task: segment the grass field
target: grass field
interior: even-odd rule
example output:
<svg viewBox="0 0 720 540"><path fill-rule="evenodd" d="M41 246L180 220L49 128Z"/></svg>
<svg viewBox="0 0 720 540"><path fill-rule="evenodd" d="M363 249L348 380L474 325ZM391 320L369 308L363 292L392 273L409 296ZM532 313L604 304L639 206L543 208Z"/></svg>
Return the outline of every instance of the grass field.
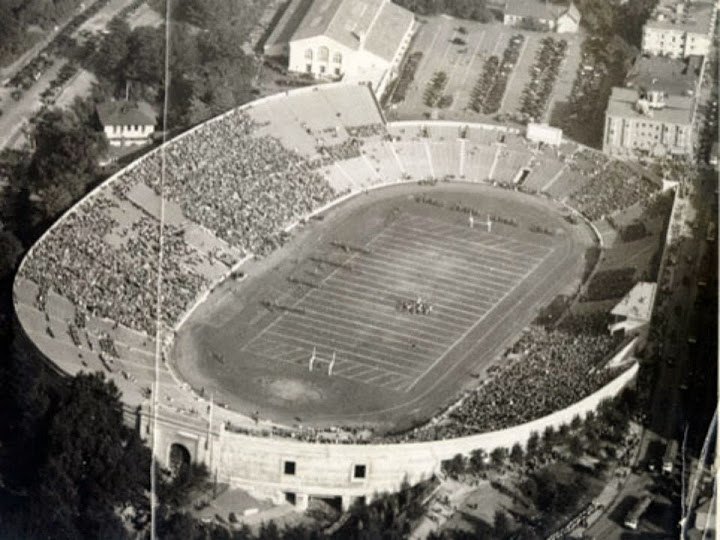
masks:
<svg viewBox="0 0 720 540"><path fill-rule="evenodd" d="M408 56L420 51L423 55L405 100L389 108L389 117L393 119L415 119L431 115L433 109L423 104L423 96L428 83L437 71L444 71L448 77L443 93L452 97L452 104L446 108L435 109L438 118L469 121L487 121L496 115L483 115L468 108L473 87L482 73L485 61L492 55L502 57L503 52L514 35L523 34L524 40L518 60L508 81L498 114L505 115L516 113L520 110L522 92L531 77L531 71L540 42L544 37L551 36L567 40L569 47L547 109L546 120L555 103L565 101L570 92L580 58L581 34L557 36L553 34L521 30L498 23L486 24L458 19L442 15L424 19L411 45Z"/></svg>
<svg viewBox="0 0 720 540"><path fill-rule="evenodd" d="M408 392L462 340L484 320L493 307L534 271L551 250L548 246L539 246L483 231L484 225L472 228L429 218L404 214L383 229L360 251L346 257L314 288L310 288L292 307L298 311L285 313L254 338L243 350L274 360L290 362L306 366L314 347L321 358L328 359L337 354L333 375L363 383ZM427 315L406 313L397 308L398 302L424 298L434 309Z"/></svg>
<svg viewBox="0 0 720 540"><path fill-rule="evenodd" d="M194 387L215 394L217 401L246 413L259 410L264 418L307 425L358 424L389 430L421 421L456 398L461 388L475 384L534 316L536 309L567 288L577 286L582 270L582 251L593 241L586 227L568 225L551 202L486 186L463 184L441 184L433 187L397 186L360 195L302 227L282 250L243 267L245 279L225 281L194 313L177 334L171 360L176 372ZM452 208L457 205L472 206L481 215L513 216L518 225L494 224L490 233L480 217L470 228L467 214ZM419 298L433 307L429 314L410 314L399 305ZM533 225L557 231L555 235L530 232ZM439 206L414 199L418 193L435 201ZM317 360L311 373L308 364L314 348ZM334 352L336 359L331 377L327 369Z"/></svg>

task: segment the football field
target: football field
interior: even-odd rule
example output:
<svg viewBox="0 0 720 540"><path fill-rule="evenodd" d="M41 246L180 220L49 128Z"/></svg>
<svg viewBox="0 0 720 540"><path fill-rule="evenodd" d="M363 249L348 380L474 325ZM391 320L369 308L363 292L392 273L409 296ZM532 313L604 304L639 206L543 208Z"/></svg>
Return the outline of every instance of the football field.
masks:
<svg viewBox="0 0 720 540"><path fill-rule="evenodd" d="M465 227L422 216L403 215L369 241L364 247L345 257L316 287L312 287L284 313L247 344L243 350L271 360L308 366L314 350L316 355L315 369L327 370L334 356L332 375L367 384L408 391L477 327L503 298L536 269L551 251L549 247L530 244L487 231L486 223ZM412 303L419 300L432 307L428 314L413 314L401 308L403 302Z"/></svg>
<svg viewBox="0 0 720 540"><path fill-rule="evenodd" d="M172 361L178 375L198 390L212 392L218 402L245 413L260 410L263 417L318 426L357 424L390 431L417 423L457 398L461 389L477 384L534 317L536 309L564 290L574 290L583 269L582 251L593 242L591 232L582 225L571 225L560 216L554 203L507 190L464 183L442 183L435 186L399 185L359 195L301 226L282 249L244 265L242 279L225 281L194 313L175 338ZM496 220L488 230L487 215ZM476 216L471 224L469 210Z"/></svg>

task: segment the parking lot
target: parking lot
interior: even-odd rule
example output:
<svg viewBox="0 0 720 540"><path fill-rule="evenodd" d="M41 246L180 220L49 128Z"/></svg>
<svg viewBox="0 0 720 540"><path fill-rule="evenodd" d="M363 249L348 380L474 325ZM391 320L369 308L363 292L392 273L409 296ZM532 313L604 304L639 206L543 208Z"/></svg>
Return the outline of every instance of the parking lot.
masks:
<svg viewBox="0 0 720 540"><path fill-rule="evenodd" d="M443 15L422 20L408 54L409 64L400 75L400 81L388 99L389 116L394 119L432 118L475 121L520 120L524 92L536 72L537 55L543 44L543 39L564 40L567 46L557 68L558 74L543 106L542 120L547 120L555 102L567 99L579 64L582 35L562 35L521 30L497 23L487 24L457 19Z"/></svg>

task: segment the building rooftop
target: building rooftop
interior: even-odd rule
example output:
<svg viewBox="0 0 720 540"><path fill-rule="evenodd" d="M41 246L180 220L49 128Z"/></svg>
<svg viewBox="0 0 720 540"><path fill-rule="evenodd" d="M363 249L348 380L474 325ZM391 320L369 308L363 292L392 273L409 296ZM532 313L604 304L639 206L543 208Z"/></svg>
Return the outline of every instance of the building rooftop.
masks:
<svg viewBox="0 0 720 540"><path fill-rule="evenodd" d="M407 29L413 21L412 13L386 0L315 0L293 34L291 41L295 41L320 36L325 36L353 50L364 49L377 55L388 61L392 59Z"/></svg>
<svg viewBox="0 0 720 540"><path fill-rule="evenodd" d="M573 2L571 2L567 9L563 14L567 14L569 17L578 23L581 21L581 15L579 10Z"/></svg>
<svg viewBox="0 0 720 540"><path fill-rule="evenodd" d="M147 102L141 101L113 101L99 104L96 109L99 119L103 126L153 125L155 125L156 121L155 113L152 108Z"/></svg>
<svg viewBox="0 0 720 540"><path fill-rule="evenodd" d="M698 82L703 58L699 56L693 56L683 59L674 59L666 57L642 55L637 57L626 78L626 87L635 88L647 91L652 90L661 90L669 95L689 96L694 95Z"/></svg>
<svg viewBox="0 0 720 540"><path fill-rule="evenodd" d="M690 2L683 0L661 0L644 26L653 29L664 29L703 34L709 34L712 28L715 9L713 2Z"/></svg>
<svg viewBox="0 0 720 540"><path fill-rule="evenodd" d="M391 2L386 2L383 6L380 14L371 28L366 40L365 49L370 52L390 62L396 53L407 30L414 20L413 14L407 10Z"/></svg>
<svg viewBox="0 0 720 540"><path fill-rule="evenodd" d="M651 317L652 309L657 284L649 282L638 282L627 294L611 311L612 315L628 317L626 318L631 319L649 321Z"/></svg>
<svg viewBox="0 0 720 540"><path fill-rule="evenodd" d="M694 112L694 98L683 96L669 95L665 101L665 107L661 109L652 109L648 115L638 111L637 104L640 95L636 89L614 87L612 91L607 110L609 116L638 119L645 118L650 121L656 121L681 125L691 124Z"/></svg>
<svg viewBox="0 0 720 540"><path fill-rule="evenodd" d="M286 6L285 10L273 29L273 30L263 45L266 49L267 48L277 44L287 44L291 39L295 30L307 13L313 3L313 0L293 0Z"/></svg>

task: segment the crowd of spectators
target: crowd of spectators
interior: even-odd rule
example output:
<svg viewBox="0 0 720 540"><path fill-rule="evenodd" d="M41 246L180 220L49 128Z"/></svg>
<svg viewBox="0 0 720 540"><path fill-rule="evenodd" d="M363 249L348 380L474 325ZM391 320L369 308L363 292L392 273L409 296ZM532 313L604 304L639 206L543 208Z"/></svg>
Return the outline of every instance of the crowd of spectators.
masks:
<svg viewBox="0 0 720 540"><path fill-rule="evenodd" d="M48 291L55 291L77 307L74 324L67 328L74 343L78 341L88 315L100 317L152 335L156 332L158 255L160 247L160 223L156 217L145 211L126 228L113 217L119 200L129 200L131 189L143 183L180 207L186 219L201 226L243 253L265 254L284 243L284 227L333 198L332 189L313 164L269 135L259 136L252 120L243 111L234 111L181 137L160 151L147 155L113 181L111 190L101 191L75 208L34 249L22 268L22 276L39 285L38 306L44 310ZM505 365L440 421L401 436L397 440L432 439L498 429L536 418L567 406L594 391L616 375L614 371L594 369L596 363L614 349L616 342L605 329L573 316L557 327L532 326L507 355ZM627 166L589 150L580 150L566 163L589 178L569 199L592 220L648 197L655 188ZM162 322L171 327L209 285L210 279L199 270L203 256L186 242L183 228L165 223L163 230ZM330 160L343 160L359 155L360 137L376 135L377 125L360 125L350 139L325 151ZM99 347L109 362L118 353L109 333ZM428 195L415 195L418 203L445 206ZM493 215L491 220L517 226L517 219ZM340 442L367 441L364 437L335 437ZM301 431L303 440L320 440L323 432L308 435ZM122 245L107 241L107 237L122 236ZM472 209L460 204L454 210L472 214ZM344 250L355 250L354 246L342 245Z"/></svg>
<svg viewBox="0 0 720 540"><path fill-rule="evenodd" d="M620 268L604 270L596 273L587 285L587 288L582 297L582 301L598 301L618 298L622 297L631 290L636 281L635 275L637 270L633 267Z"/></svg>
<svg viewBox="0 0 720 540"><path fill-rule="evenodd" d="M402 437L403 440L430 440L461 436L501 429L533 420L569 406L599 389L618 374L617 370L602 368L601 363L618 347L619 341L607 332L605 315L571 316L554 329L532 325L506 354L503 365L493 373L488 381L467 395L462 402L443 417Z"/></svg>
<svg viewBox="0 0 720 540"><path fill-rule="evenodd" d="M552 92L555 81L559 73L559 69L567 50L567 41L546 36L541 42L541 46L536 55L535 62L531 69L531 79L523 90L520 112L528 121L539 121L544 114Z"/></svg>
<svg viewBox="0 0 720 540"><path fill-rule="evenodd" d="M286 149L274 137L253 137L253 124L243 112L234 112L211 125L201 127L166 147L164 170L160 153L151 153L114 181L113 192L119 198L125 198L134 185L143 182L181 207L186 218L205 227L218 237L243 251L262 255L284 242L283 227L332 198L332 191L326 181L299 155ZM22 276L39 285L39 308L43 310L48 291L52 290L71 301L78 309L90 315L108 319L151 335L156 332L157 282L160 222L147 213L132 224L124 245L115 247L106 240L106 235L122 227L112 216L111 208L118 203L100 193L80 205L51 231L43 242L38 243L22 268ZM209 278L195 269L203 257L185 242L183 229L165 223L163 231L162 321L171 327L209 284Z"/></svg>
<svg viewBox="0 0 720 540"><path fill-rule="evenodd" d="M294 151L286 149L279 140L271 136L255 137L253 121L242 111L234 111L228 115L187 135L167 148L165 180L162 187L159 176L144 176L143 180L159 194L163 191L165 197L179 204L188 219L205 227L218 237L246 252L263 255L279 246L283 227L330 200L333 194L329 184L307 161Z"/></svg>
<svg viewBox="0 0 720 540"><path fill-rule="evenodd" d="M380 123L375 123L371 124L368 124L356 126L346 126L346 130L351 137L360 138L370 137L387 136L387 132L384 125Z"/></svg>
<svg viewBox="0 0 720 540"><path fill-rule="evenodd" d="M359 139L352 137L354 138L347 139L341 143L330 145L322 145L318 147L318 152L323 158L323 165L329 165L336 161L343 161L359 157L361 156L361 151L362 143Z"/></svg>
<svg viewBox="0 0 720 540"><path fill-rule="evenodd" d="M625 163L607 158L598 152L584 151L586 155L594 155L595 160L604 161L595 173L591 175L581 188L570 195L570 203L593 221L648 199L659 187Z"/></svg>

